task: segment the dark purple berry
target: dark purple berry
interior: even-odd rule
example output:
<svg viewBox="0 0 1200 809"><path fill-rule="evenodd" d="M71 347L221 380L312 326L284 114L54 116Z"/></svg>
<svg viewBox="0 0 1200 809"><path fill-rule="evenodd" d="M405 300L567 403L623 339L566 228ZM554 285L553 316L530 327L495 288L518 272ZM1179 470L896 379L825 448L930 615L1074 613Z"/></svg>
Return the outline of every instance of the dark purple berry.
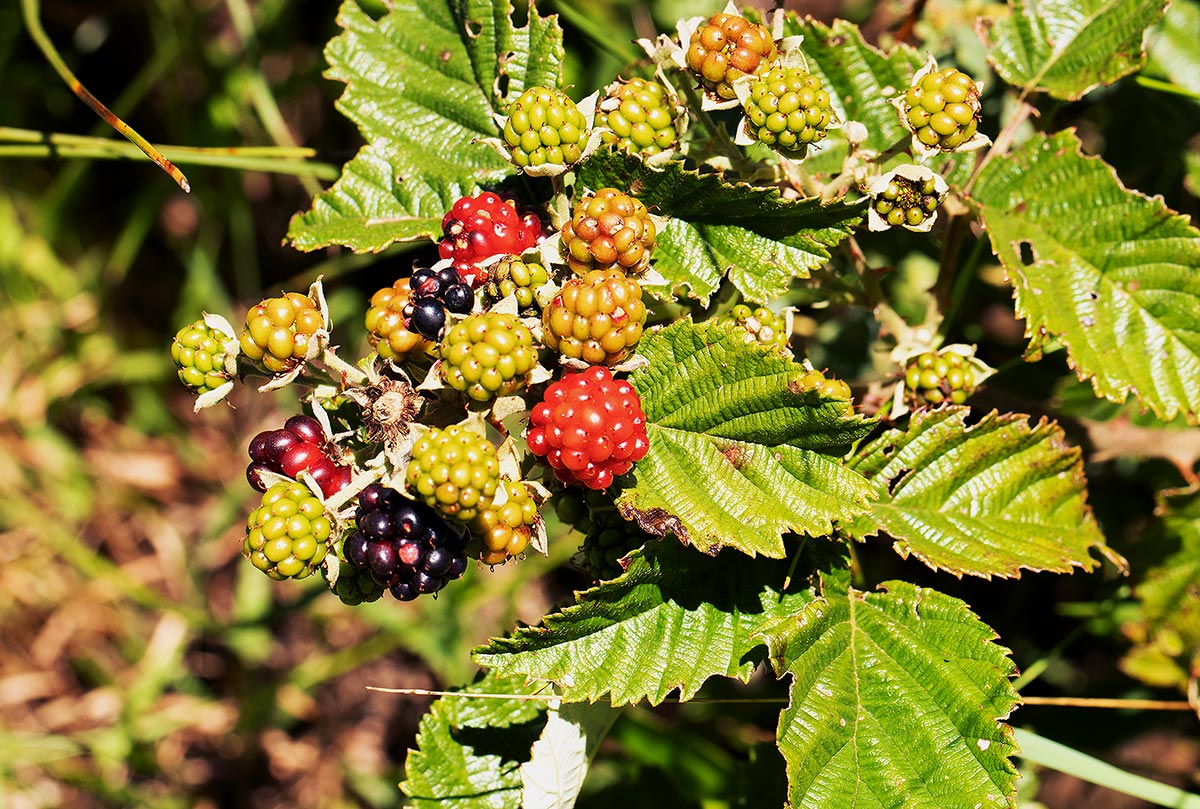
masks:
<svg viewBox="0 0 1200 809"><path fill-rule="evenodd" d="M411 329L430 340L437 340L444 326L445 318L445 309L442 303L434 299L422 299L414 305L410 320Z"/></svg>
<svg viewBox="0 0 1200 809"><path fill-rule="evenodd" d="M265 463L255 461L248 465L246 469L246 477L251 486L258 491L262 492L266 492L268 487L263 478L261 477L262 473L274 471Z"/></svg>
<svg viewBox="0 0 1200 809"><path fill-rule="evenodd" d="M397 504L392 511L399 533L406 537L418 537L423 527L421 516L412 501L405 500L402 504Z"/></svg>
<svg viewBox="0 0 1200 809"><path fill-rule="evenodd" d="M440 291L443 295L449 287L459 283L459 277L457 271L452 267L448 267L438 271L437 276L440 288Z"/></svg>
<svg viewBox="0 0 1200 809"><path fill-rule="evenodd" d="M450 568L454 559L454 554L447 549L436 547L426 553L425 560L424 569L428 574L439 577L444 575Z"/></svg>
<svg viewBox="0 0 1200 809"><path fill-rule="evenodd" d="M420 593L412 587L410 583L406 581L400 581L388 589L396 599L402 601L411 601L417 598Z"/></svg>
<svg viewBox="0 0 1200 809"><path fill-rule="evenodd" d="M415 297L427 297L436 294L440 286L440 283L435 273L429 269L421 269L413 272L410 281L410 287Z"/></svg>
<svg viewBox="0 0 1200 809"><path fill-rule="evenodd" d="M413 584L419 593L425 594L429 594L437 592L445 586L446 581L440 577L431 575L423 571L418 571L413 578Z"/></svg>
<svg viewBox="0 0 1200 809"><path fill-rule="evenodd" d="M343 551L347 561L356 567L364 567L367 563L367 550L368 540L365 534L360 531L355 531L344 541Z"/></svg>
<svg viewBox="0 0 1200 809"><path fill-rule="evenodd" d="M293 447L304 442L299 436L285 429L277 429L258 435L251 445L252 450L258 438L264 439L258 449L260 457L256 457L252 452L251 456L254 460L270 464L278 468L284 454Z"/></svg>
<svg viewBox="0 0 1200 809"><path fill-rule="evenodd" d="M462 576L466 569L467 565L467 557L460 551L455 556L450 567L445 576L449 580L457 579Z"/></svg>
<svg viewBox="0 0 1200 809"><path fill-rule="evenodd" d="M367 565L380 583L396 575L399 561L395 546L387 542L369 542L367 544L366 555Z"/></svg>
<svg viewBox="0 0 1200 809"><path fill-rule="evenodd" d="M298 436L303 440L319 446L324 445L328 439L318 421L314 418L304 415L295 415L285 420L284 429Z"/></svg>
<svg viewBox="0 0 1200 809"><path fill-rule="evenodd" d="M357 521L359 528L372 540L383 540L390 539L395 532L395 525L391 512L384 510L373 510L359 517Z"/></svg>
<svg viewBox="0 0 1200 809"><path fill-rule="evenodd" d="M467 284L456 283L444 289L441 298L447 310L455 314L467 314L471 312L474 302L474 293Z"/></svg>
<svg viewBox="0 0 1200 809"><path fill-rule="evenodd" d="M381 502L384 494L388 489L381 484L377 483L373 483L366 486L360 493L358 497L359 508L365 511L377 508Z"/></svg>

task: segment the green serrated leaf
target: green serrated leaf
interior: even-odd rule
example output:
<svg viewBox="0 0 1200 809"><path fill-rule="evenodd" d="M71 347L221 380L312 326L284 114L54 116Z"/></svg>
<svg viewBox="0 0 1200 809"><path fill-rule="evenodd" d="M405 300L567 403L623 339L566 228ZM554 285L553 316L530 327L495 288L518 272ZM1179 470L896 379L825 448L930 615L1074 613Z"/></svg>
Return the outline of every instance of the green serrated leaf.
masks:
<svg viewBox="0 0 1200 809"><path fill-rule="evenodd" d="M813 597L807 589L782 590L789 566L783 561L751 558L730 552L715 558L699 554L672 541L658 541L632 554L625 574L579 595L577 603L545 618L542 626L519 629L509 638L497 639L473 653L476 662L502 675L522 675L554 682L568 701L595 700L608 695L615 706L647 700L658 705L676 688L682 700L690 699L710 676L723 676L747 681L757 664L753 653L764 642L755 635L769 621L795 612Z"/></svg>
<svg viewBox="0 0 1200 809"><path fill-rule="evenodd" d="M651 211L672 219L659 235L655 251L655 269L672 284L664 293L687 294L706 303L726 273L747 300L765 303L783 293L794 278L807 278L811 271L830 261L829 249L841 242L864 216L863 205L838 202L825 204L816 199L786 200L777 189L727 183L717 174L686 170L678 163L670 163L662 169L650 169L636 156L601 149L578 169L578 183L593 190L608 186L630 189Z"/></svg>
<svg viewBox="0 0 1200 809"><path fill-rule="evenodd" d="M868 434L874 422L855 416L847 401L800 389L798 380L806 370L795 361L745 343L735 331L715 325L682 321L645 336L637 349L650 363L629 378L641 397L647 420L649 452L635 467L636 482L617 498L621 513L655 536L670 532L702 551L713 552L726 545L751 555L783 556L783 532L793 531L820 537L831 533L833 519L844 520L864 511L872 493L868 483L839 460L852 443Z"/></svg>
<svg viewBox="0 0 1200 809"><path fill-rule="evenodd" d="M476 192L483 185L497 183L516 169L478 139L499 134L493 114L502 109L506 97L534 84L557 84L563 49L556 19L531 13L528 26L514 27L509 0L410 0L393 4L390 13L377 21L365 14L354 0L347 0L339 11L338 22L344 31L326 45L327 77L347 84L337 108L358 126L367 144L343 169L343 175L330 189L316 197L311 211L296 215L290 224L288 239L297 249L312 250L335 244L360 252L380 250L395 242L440 236L440 219L458 197Z"/></svg>
<svg viewBox="0 0 1200 809"><path fill-rule="evenodd" d="M541 733L546 705L540 701L448 696L437 700L421 719L416 739L417 747L409 750L405 766L406 780L399 785L417 809L456 807L463 809L516 809L521 806L522 783L519 767L530 758L531 746ZM518 679L490 676L464 689L462 693L527 695L537 690Z"/></svg>
<svg viewBox="0 0 1200 809"><path fill-rule="evenodd" d="M772 660L778 675L792 675L790 704L781 714L776 737L789 771L789 806L825 809L902 806L908 809L1015 806L1017 772L1007 757L1017 752L1011 728L1003 723L1019 700L1009 680L1016 670L1005 649L994 643L995 633L957 599L903 582L888 582L872 594L845 587L844 577L825 578L822 596L802 609L786 629L777 626L770 638Z"/></svg>
<svg viewBox="0 0 1200 809"><path fill-rule="evenodd" d="M1140 602L1140 617L1122 627L1125 634L1133 640L1134 646L1120 662L1123 671L1154 686L1172 686L1184 690L1200 669L1200 488L1194 488L1165 492L1160 499L1158 512L1163 519L1156 532L1158 537L1174 544L1178 549L1159 565L1148 571L1145 580L1137 587L1136 595Z"/></svg>
<svg viewBox="0 0 1200 809"><path fill-rule="evenodd" d="M1076 100L1099 85L1108 85L1140 68L1145 60L1143 41L1146 30L1162 15L1167 0L1012 0L1012 15L991 22L983 31L984 40L990 49L989 58L1002 78L1009 84L1029 90L1044 91L1060 99Z"/></svg>
<svg viewBox="0 0 1200 809"><path fill-rule="evenodd" d="M1130 391L1165 421L1182 412L1194 424L1200 411L1200 291L1200 232L1161 202L1125 188L1102 160L1083 156L1075 133L1066 130L1051 137L1037 136L1010 155L993 160L983 169L972 196L980 207L992 244L1014 287L1018 316L1026 319L1032 357L1051 336L1065 343L1070 362L1082 380L1090 378L1096 393L1120 404Z"/></svg>
<svg viewBox="0 0 1200 809"><path fill-rule="evenodd" d="M901 125L898 112L889 101L904 92L910 84L913 76L924 64L925 57L912 47L901 44L886 53L865 42L858 26L844 20L835 20L830 27L809 17L802 18L790 13L785 19L784 36L804 36L800 49L808 60L810 72L819 77L846 121L857 121L867 126L868 136L863 147L880 153L898 142L910 138L910 132Z"/></svg>
<svg viewBox="0 0 1200 809"><path fill-rule="evenodd" d="M860 539L882 532L894 539L896 550L906 558L910 553L929 566L959 575L1017 577L1022 569L1067 572L1076 566L1089 571L1099 563L1088 554L1095 547L1118 562L1119 558L1109 550L1086 501L1086 486L1079 447L1068 446L1061 428L1045 419L1031 426L1024 415L991 413L969 428L965 421L970 411L962 406L915 412L906 430L891 430L859 451L849 464L874 483L879 498L870 513L843 525L845 533Z"/></svg>

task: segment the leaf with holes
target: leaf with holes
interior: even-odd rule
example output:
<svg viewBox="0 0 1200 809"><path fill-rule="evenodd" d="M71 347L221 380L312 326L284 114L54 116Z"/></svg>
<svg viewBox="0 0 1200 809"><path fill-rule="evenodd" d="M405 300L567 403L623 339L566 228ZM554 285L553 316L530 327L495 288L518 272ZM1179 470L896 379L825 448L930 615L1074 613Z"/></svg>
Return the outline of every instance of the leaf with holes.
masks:
<svg viewBox="0 0 1200 809"><path fill-rule="evenodd" d="M1067 348L1069 361L1081 379L1090 379L1097 394L1120 404L1131 391L1163 420L1182 412L1194 424L1200 411L1200 330L1200 232L1161 202L1125 188L1102 160L1083 156L1075 133L1068 131L1049 137L1038 135L1010 155L990 161L982 172L972 195L979 206L994 249L1014 287L1018 316L1024 318L1031 339L1028 354L1035 358L1048 338L1057 337Z"/></svg>
<svg viewBox="0 0 1200 809"><path fill-rule="evenodd" d="M679 163L671 163L661 169L651 169L634 156L602 149L578 170L578 183L593 190L608 186L630 189L653 212L671 219L658 236L655 254L655 270L669 281L670 289L646 288L659 297L685 293L706 303L726 274L747 300L766 302L785 291L794 279L803 278L830 260L830 249L846 238L865 213L861 204L823 203L816 198L793 200L784 199L777 188L762 188L742 183L730 184L716 174L685 170Z"/></svg>
<svg viewBox="0 0 1200 809"><path fill-rule="evenodd" d="M931 567L960 575L1016 577L1022 569L1068 572L1077 566L1088 571L1098 564L1088 553L1095 547L1119 564L1123 562L1104 545L1104 538L1086 502L1086 486L1079 449L1068 445L1059 426L1044 420L1031 426L1024 415L990 413L970 428L966 427L967 407L946 407L914 414L906 430L890 430L857 453L850 466L874 482L878 495L871 512L847 523L843 530L860 540L880 532L892 538L901 556L912 554Z"/></svg>
<svg viewBox="0 0 1200 809"><path fill-rule="evenodd" d="M980 31L990 50L989 57L1004 81L1027 90L1043 91L1061 99L1076 100L1099 85L1108 85L1140 68L1145 60L1143 42L1146 30L1162 15L1167 0L1013 0L1012 14L986 24Z"/></svg>
<svg viewBox="0 0 1200 809"><path fill-rule="evenodd" d="M658 705L675 689L682 700L690 699L709 677L720 676L747 681L761 658L754 654L764 641L755 635L771 621L796 612L813 597L800 584L784 590L789 564L783 560L753 559L730 551L712 558L668 540L653 542L632 554L625 574L578 595L577 603L545 618L542 626L519 629L510 637L497 639L474 653L475 662L501 675L520 675L554 682L568 701L595 700L607 695L616 706L645 700Z"/></svg>
<svg viewBox="0 0 1200 809"><path fill-rule="evenodd" d="M644 336L637 349L649 362L630 377L645 410L650 450L634 467L635 482L617 498L621 513L655 536L670 532L702 551L714 552L727 545L748 554L784 555L783 532L791 531L822 537L832 532L832 520L844 520L864 511L872 494L870 484L840 460L851 444L868 433L874 422L855 415L849 401L803 386L806 369L790 359L746 343L735 329L682 321Z"/></svg>
<svg viewBox="0 0 1200 809"><path fill-rule="evenodd" d="M509 0L408 0L391 4L391 11L377 22L364 13L354 0L346 0L337 18L344 32L327 43L328 77L347 84L337 108L358 126L367 144L343 169L342 177L328 190L314 198L312 210L295 216L290 224L288 238L297 249L312 250L336 244L361 252L381 250L394 242L437 237L441 235L441 218L458 198L506 178L516 170L488 146L476 141L500 133L492 114L502 112L506 99L537 83L557 85L563 50L556 19L531 13L527 27L514 27Z"/></svg>
<svg viewBox="0 0 1200 809"><path fill-rule="evenodd" d="M790 806L818 809L897 806L913 809L1015 806L1016 771L1007 757L1017 752L1011 729L1002 723L1019 701L1009 679L1016 670L1005 649L994 643L995 633L957 599L903 582L886 582L878 592L859 592L847 586L847 575L823 576L822 594L795 616L773 625L768 636L775 673L792 676L790 705L781 713L776 738L787 764Z"/></svg>
<svg viewBox="0 0 1200 809"><path fill-rule="evenodd" d="M416 749L409 749L405 765L405 779L399 786L417 809L457 807L464 809L517 809L521 804L522 781L519 767L530 758L530 749L545 724L545 703L537 701L447 696L437 700L421 719L416 738ZM516 679L489 676L474 685L463 689L463 693L529 695L535 690Z"/></svg>

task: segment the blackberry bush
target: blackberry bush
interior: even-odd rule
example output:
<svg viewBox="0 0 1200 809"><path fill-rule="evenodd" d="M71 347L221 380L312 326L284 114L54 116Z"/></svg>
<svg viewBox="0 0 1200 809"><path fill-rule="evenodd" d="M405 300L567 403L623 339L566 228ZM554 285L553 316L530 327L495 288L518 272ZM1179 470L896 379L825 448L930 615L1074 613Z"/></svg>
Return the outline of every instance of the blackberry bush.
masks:
<svg viewBox="0 0 1200 809"><path fill-rule="evenodd" d="M266 300L248 319L236 370L272 373L264 389L291 388L324 429L271 431L252 451L251 481L273 493L295 474L324 492L325 543L307 543L319 514L282 541L275 506L256 509L251 555L277 576L321 566L344 602L436 592L475 558L487 565L527 557L505 572L483 569L454 604L427 605L416 619L444 629L463 608L480 617L509 613L495 593L571 595L533 579L565 561L564 536L584 533L583 554L599 581L542 621L485 642L470 654L488 673L478 691L562 700L543 724L539 703L452 699L434 704L407 762L406 792L419 804L430 795L486 795L506 805L538 802L538 784L563 784L553 762L587 762L560 731L576 723L589 744L622 705L691 699L713 676L748 681L760 659L791 693L771 729L783 758L755 763L789 784L768 802L798 807L860 804L1004 807L1017 805L1016 742L1032 765L1045 745L1004 723L1020 701L1010 678L1036 643L1005 647L962 599L901 580L915 563L958 577L1000 578L1101 569L1111 585L1127 567L1091 511L1086 475L1107 461L1071 443L1052 417L1066 413L1101 434L1135 426L1153 449L1158 421L1200 421L1200 347L1195 338L1200 234L1163 200L1190 198L1166 171L1143 193L1127 188L1060 117L1088 110L1088 138L1107 145L1111 105L1149 90L1140 83L1086 99L1142 65L1141 43L1165 4L1076 15L1065 4L1019 4L979 26L997 82L986 92L957 67L935 65L920 37L960 41L928 14L910 33L915 46L875 47L854 24L732 7L637 42L647 58L576 65L556 19L524 5L515 23L506 6L433 1L390 6L379 20L346 2L338 19L348 30L326 51L366 145L288 230L292 245L379 253L397 243L437 242L441 260L373 297L366 323L375 355L352 356L361 335L331 335L320 282L307 295ZM1175 687L1195 693L1200 636L1187 621L1200 587L1168 588L1153 574L1119 608L1138 614L1129 671L1165 665ZM1080 377L1030 416L977 406L968 397L990 370L961 339L1003 362L1010 389L1033 396L1059 367ZM604 493L582 533L544 511L570 488ZM1195 491L1160 492L1162 523L1183 555ZM1176 127L1140 127L1148 155L1183 165ZM1195 471L1175 445L1153 479L1191 488ZM499 769L471 745L484 733L522 766ZM1052 348L1066 359L1025 377L1021 361ZM192 388L232 387L234 378L209 377L192 356ZM1112 424L1079 403L1092 391L1111 401ZM438 368L398 362L437 342ZM1154 81L1180 85L1175 61L1157 58ZM995 285L1012 285L1012 308L997 305ZM1176 612L1155 584L1191 600ZM1194 564L1159 568L1179 584ZM641 72L646 78L617 82L609 69ZM730 802L726 789L688 801ZM1159 31L1178 30L1176 3ZM1149 177L1129 164L1121 178ZM531 750L528 731L547 729Z"/></svg>
<svg viewBox="0 0 1200 809"><path fill-rule="evenodd" d="M626 359L641 338L646 316L640 284L619 270L593 270L582 277L569 280L543 311L543 338L547 346L568 358L592 364L615 365Z"/></svg>

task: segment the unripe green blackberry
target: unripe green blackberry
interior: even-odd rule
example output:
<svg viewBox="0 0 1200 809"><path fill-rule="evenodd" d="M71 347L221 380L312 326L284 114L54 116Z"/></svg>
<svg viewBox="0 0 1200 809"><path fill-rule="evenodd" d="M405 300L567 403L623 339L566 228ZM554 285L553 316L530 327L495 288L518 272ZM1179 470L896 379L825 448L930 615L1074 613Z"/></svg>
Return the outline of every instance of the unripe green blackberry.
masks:
<svg viewBox="0 0 1200 809"><path fill-rule="evenodd" d="M560 236L562 253L571 269L580 274L596 269L618 268L629 274L638 274L648 268L657 235L657 229L645 205L639 200L614 188L602 188L592 195L582 199L575 205L571 220L563 226Z"/></svg>
<svg viewBox="0 0 1200 809"><path fill-rule="evenodd" d="M197 395L212 391L229 382L232 377L227 368L227 354L224 345L229 338L200 319L183 327L175 336L171 348L172 359L177 367L179 380L190 390Z"/></svg>
<svg viewBox="0 0 1200 809"><path fill-rule="evenodd" d="M764 307L752 308L745 304L737 304L728 313L718 318L718 322L725 323L738 327L745 335L744 339L747 344L761 343L786 351L790 335L787 330L786 318Z"/></svg>
<svg viewBox="0 0 1200 809"><path fill-rule="evenodd" d="M451 387L466 394L471 399L482 402L515 391L523 385L528 374L538 363L531 330L515 315L495 312L469 315L448 330L440 346L442 379Z"/></svg>
<svg viewBox="0 0 1200 809"><path fill-rule="evenodd" d="M592 365L614 366L627 358L641 337L647 314L641 299L641 288L636 280L615 269L611 270L593 270L582 277L568 280L543 312L543 340L547 346L570 358L584 361Z"/></svg>
<svg viewBox="0 0 1200 809"><path fill-rule="evenodd" d="M480 511L490 507L500 481L499 463L495 446L483 436L460 425L450 425L444 429L432 428L417 440L413 447L413 454L405 475L406 485L410 493L445 516L464 522L473 521Z"/></svg>
<svg viewBox="0 0 1200 809"><path fill-rule="evenodd" d="M479 540L478 558L486 565L504 564L508 559L523 553L528 546L534 524L539 518L538 508L532 492L528 485L520 481L503 481L507 494L507 499L502 506L491 506L480 510L470 526L471 531Z"/></svg>
<svg viewBox="0 0 1200 809"><path fill-rule="evenodd" d="M891 180L883 191L872 198L871 205L875 212L890 226L916 228L923 224L939 207L942 199L933 177L918 181L897 175Z"/></svg>
<svg viewBox="0 0 1200 809"><path fill-rule="evenodd" d="M637 78L609 86L606 97L599 103L595 121L596 126L606 128L601 141L621 150L652 157L678 145L679 135L675 125L675 110L665 88L658 82Z"/></svg>
<svg viewBox="0 0 1200 809"><path fill-rule="evenodd" d="M686 59L688 65L711 95L722 101L733 100L736 96L731 84L743 75L752 75L773 61L778 53L771 34L765 26L752 23L740 16L718 12L695 30L687 46Z"/></svg>
<svg viewBox="0 0 1200 809"><path fill-rule="evenodd" d="M619 560L651 539L650 535L640 529L636 523L626 521L608 498L589 492L588 502L589 526L580 549L584 568L598 580L612 580L624 572Z"/></svg>
<svg viewBox="0 0 1200 809"><path fill-rule="evenodd" d="M909 360L905 369L905 386L914 404L939 404L946 401L962 405L974 391L976 383L974 370L968 360L960 354L952 351L939 352L925 352Z"/></svg>
<svg viewBox="0 0 1200 809"><path fill-rule="evenodd" d="M249 358L259 362L269 371L277 374L289 371L306 358L310 337L324 327L323 316L310 296L291 292L280 297L265 299L248 310L245 326L239 338L242 353Z"/></svg>
<svg viewBox="0 0 1200 809"><path fill-rule="evenodd" d="M302 579L310 575L325 558L333 525L324 512L324 505L303 483L281 482L275 484L263 494L260 507L251 512L247 521L247 532L243 545L243 554L257 568L276 580L288 578Z"/></svg>
<svg viewBox="0 0 1200 809"><path fill-rule="evenodd" d="M975 137L980 119L980 92L974 81L966 74L956 68L948 67L932 71L923 76L910 88L902 99L901 106L907 125L920 143L931 149L952 151Z"/></svg>
<svg viewBox="0 0 1200 809"><path fill-rule="evenodd" d="M406 277L395 281L392 286L381 288L372 295L365 317L365 323L370 343L382 358L398 361L424 356L433 356L436 344L422 336L405 328L404 309L411 299L411 280Z"/></svg>
<svg viewBox="0 0 1200 809"><path fill-rule="evenodd" d="M518 255L509 255L500 260L491 270L485 291L489 301L495 303L511 294L515 297L521 314L532 316L538 314L541 308L536 296L536 290L548 283L549 275L545 267L537 262L526 262Z"/></svg>
<svg viewBox="0 0 1200 809"><path fill-rule="evenodd" d="M542 86L534 86L524 91L507 109L508 119L504 126L503 137L508 147L513 163L522 168L550 165L573 165L580 160L590 134L587 121L574 102L562 91Z"/></svg>
<svg viewBox="0 0 1200 809"><path fill-rule="evenodd" d="M743 99L743 107L748 124L747 129L752 138L786 152L803 151L809 145L824 140L829 128L838 122L827 91L823 89L820 79L799 66L788 67L777 65L762 73L750 83L748 96Z"/></svg>

